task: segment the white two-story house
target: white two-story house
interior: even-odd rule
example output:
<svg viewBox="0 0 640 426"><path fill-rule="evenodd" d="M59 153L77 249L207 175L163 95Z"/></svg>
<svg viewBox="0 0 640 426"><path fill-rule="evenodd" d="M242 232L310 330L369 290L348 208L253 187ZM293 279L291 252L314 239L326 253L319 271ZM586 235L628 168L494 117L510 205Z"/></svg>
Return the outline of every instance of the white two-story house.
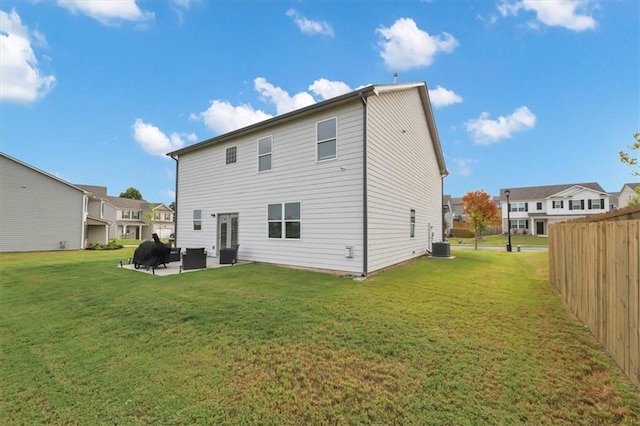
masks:
<svg viewBox="0 0 640 426"><path fill-rule="evenodd" d="M576 184L553 185L515 188L509 188L509 199L507 204L506 188L500 190L503 230L505 234L510 227L512 233L536 235L547 235L549 225L555 223L606 212L610 210L610 195L597 183L580 183Z"/></svg>
<svg viewBox="0 0 640 426"><path fill-rule="evenodd" d="M442 187L447 172L425 83L408 84L373 85L230 132L167 154L176 160L177 225L176 245L180 247L205 247L209 256L218 256L220 249L239 245L238 257L244 260L338 271L365 276L369 273L429 253L432 243L443 241Z"/></svg>

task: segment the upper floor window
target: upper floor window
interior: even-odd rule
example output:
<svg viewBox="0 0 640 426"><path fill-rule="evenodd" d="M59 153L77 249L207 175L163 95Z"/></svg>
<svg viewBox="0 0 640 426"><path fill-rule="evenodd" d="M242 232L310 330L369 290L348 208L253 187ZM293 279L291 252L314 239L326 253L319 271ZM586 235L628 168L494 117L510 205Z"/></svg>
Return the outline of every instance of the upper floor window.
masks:
<svg viewBox="0 0 640 426"><path fill-rule="evenodd" d="M318 161L333 159L337 158L337 118L333 118L325 121L318 122L316 126L317 158Z"/></svg>
<svg viewBox="0 0 640 426"><path fill-rule="evenodd" d="M105 214L105 203L101 202L101 216L99 217L104 218Z"/></svg>
<svg viewBox="0 0 640 426"><path fill-rule="evenodd" d="M171 218L171 213L164 213L164 219L165 221L169 221L173 220Z"/></svg>
<svg viewBox="0 0 640 426"><path fill-rule="evenodd" d="M266 171L271 170L272 166L272 137L268 136L258 140L258 171Z"/></svg>
<svg viewBox="0 0 640 426"><path fill-rule="evenodd" d="M238 147L234 146L226 149L226 157L225 164L231 164L236 163L237 153L237 148Z"/></svg>
<svg viewBox="0 0 640 426"><path fill-rule="evenodd" d="M570 200L569 205L569 209L572 210L580 210L584 209L584 200Z"/></svg>
<svg viewBox="0 0 640 426"><path fill-rule="evenodd" d="M415 236L416 218L415 211L416 210L412 209L410 211L410 238L414 238Z"/></svg>
<svg viewBox="0 0 640 426"><path fill-rule="evenodd" d="M131 214L131 219L134 219L139 220L141 216L140 217L141 213L140 211L132 211Z"/></svg>
<svg viewBox="0 0 640 426"><path fill-rule="evenodd" d="M514 203L510 203L510 211L513 212L524 212L528 211L528 203L524 202L516 202Z"/></svg>
<svg viewBox="0 0 640 426"><path fill-rule="evenodd" d="M123 210L122 213L122 219L129 219L130 217L130 211L126 210Z"/></svg>
<svg viewBox="0 0 640 426"><path fill-rule="evenodd" d="M278 239L282 238L289 239L301 239L301 203L295 202L296 203L268 204L268 238Z"/></svg>
<svg viewBox="0 0 640 426"><path fill-rule="evenodd" d="M202 214L201 210L197 209L199 210L193 210L193 230L201 230L202 228Z"/></svg>
<svg viewBox="0 0 640 426"><path fill-rule="evenodd" d="M591 209L604 209L604 199L592 199L588 200L588 208Z"/></svg>
<svg viewBox="0 0 640 426"><path fill-rule="evenodd" d="M559 208L563 208L563 200L555 200L553 201L552 202L552 208L556 209Z"/></svg>
<svg viewBox="0 0 640 426"><path fill-rule="evenodd" d="M537 202L536 207L538 211L542 210L542 206L544 204L541 202Z"/></svg>

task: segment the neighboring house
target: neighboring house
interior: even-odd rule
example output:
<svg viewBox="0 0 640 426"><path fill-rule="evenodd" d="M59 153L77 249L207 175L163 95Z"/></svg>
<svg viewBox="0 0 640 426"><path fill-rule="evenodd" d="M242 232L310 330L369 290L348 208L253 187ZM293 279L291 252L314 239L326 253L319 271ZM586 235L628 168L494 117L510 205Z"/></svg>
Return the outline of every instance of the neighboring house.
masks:
<svg viewBox="0 0 640 426"><path fill-rule="evenodd" d="M576 184L555 185L517 188L510 188L509 205L506 201L505 189L500 189L500 198L502 202L502 210L503 232L507 233L507 226L511 227L512 233L524 233L534 235L547 235L549 225L555 223L606 212L610 210L610 196L598 183L580 183ZM507 224L507 208L510 208L509 215L511 223Z"/></svg>
<svg viewBox="0 0 640 426"><path fill-rule="evenodd" d="M117 211L116 218L116 225L114 229L115 234L114 238L131 239L150 240L153 233L157 233L160 238L169 238L175 231L174 213L172 209L164 204L160 203L150 203L144 200L138 200L126 198L110 196L103 197L107 202L115 207ZM152 220L147 216L149 211L153 211Z"/></svg>
<svg viewBox="0 0 640 426"><path fill-rule="evenodd" d="M117 208L106 200L107 188L102 186L85 185L81 184L74 184L78 187L87 192L89 197L88 212L91 218L90 222L90 226L87 230L87 237L89 242L101 242L105 237L107 242L111 239L117 238L116 233ZM92 225L107 223L107 235L102 235L102 231Z"/></svg>
<svg viewBox="0 0 640 426"><path fill-rule="evenodd" d="M466 222L466 216L464 213L464 204L461 197L454 197L456 198L451 198L451 202L453 214L453 220L457 222Z"/></svg>
<svg viewBox="0 0 640 426"><path fill-rule="evenodd" d="M637 183L625 183L622 188L618 197L618 206L621 208L626 207L631 200L639 195L636 191L640 187L640 183L636 182Z"/></svg>
<svg viewBox="0 0 640 426"><path fill-rule="evenodd" d="M90 208L95 199L90 193L79 187L0 152L0 252L11 252L63 250L76 250L86 248L87 244L93 242L106 243L110 222L102 218Z"/></svg>
<svg viewBox="0 0 640 426"><path fill-rule="evenodd" d="M206 247L209 256L218 256L220 249L240 244L238 257L244 260L339 271L365 276L369 273L426 254L431 248L431 243L442 241L442 197L443 179L447 172L425 83L389 85L372 85L240 129L167 154L176 160L177 220L176 245L180 247Z"/></svg>
<svg viewBox="0 0 640 426"><path fill-rule="evenodd" d="M445 235L449 235L453 227L454 221L454 214L453 210L452 197L449 195L443 195L443 210L444 218L445 224L444 222L445 229L444 231Z"/></svg>

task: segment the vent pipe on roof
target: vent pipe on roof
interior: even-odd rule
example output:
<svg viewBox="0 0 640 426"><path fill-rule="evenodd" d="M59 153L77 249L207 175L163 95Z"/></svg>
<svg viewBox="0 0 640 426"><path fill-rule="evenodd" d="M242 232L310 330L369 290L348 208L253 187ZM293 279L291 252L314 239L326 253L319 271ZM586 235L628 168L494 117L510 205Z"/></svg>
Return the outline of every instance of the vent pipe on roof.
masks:
<svg viewBox="0 0 640 426"><path fill-rule="evenodd" d="M398 73L397 72L393 74L393 84L397 84Z"/></svg>

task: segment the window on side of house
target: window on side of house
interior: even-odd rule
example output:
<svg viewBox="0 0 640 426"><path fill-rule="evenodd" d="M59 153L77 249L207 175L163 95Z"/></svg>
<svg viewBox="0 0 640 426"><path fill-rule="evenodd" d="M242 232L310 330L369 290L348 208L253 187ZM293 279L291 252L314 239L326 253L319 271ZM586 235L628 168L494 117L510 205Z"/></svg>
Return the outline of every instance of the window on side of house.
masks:
<svg viewBox="0 0 640 426"><path fill-rule="evenodd" d="M528 220L526 219L512 219L510 228L513 229L528 229Z"/></svg>
<svg viewBox="0 0 640 426"><path fill-rule="evenodd" d="M272 137L268 136L260 139L258 139L258 170L259 172L271 170L272 168Z"/></svg>
<svg viewBox="0 0 640 426"><path fill-rule="evenodd" d="M131 214L131 219L139 220L140 218L140 211L132 211Z"/></svg>
<svg viewBox="0 0 640 426"><path fill-rule="evenodd" d="M544 203L540 202L537 202L536 207L538 211L542 210L542 204Z"/></svg>
<svg viewBox="0 0 640 426"><path fill-rule="evenodd" d="M202 212L199 208L198 210L193 210L193 230L201 230L202 228Z"/></svg>
<svg viewBox="0 0 640 426"><path fill-rule="evenodd" d="M604 209L604 199L592 199L588 200L588 208L591 209Z"/></svg>
<svg viewBox="0 0 640 426"><path fill-rule="evenodd" d="M415 237L416 217L414 208L413 210L412 208L410 211L410 238L415 238Z"/></svg>
<svg viewBox="0 0 640 426"><path fill-rule="evenodd" d="M236 163L237 155L237 146L234 146L226 148L225 160L225 164L232 164Z"/></svg>
<svg viewBox="0 0 640 426"><path fill-rule="evenodd" d="M295 202L296 203L269 204L267 210L268 234L268 238L273 239L301 239L301 203Z"/></svg>
<svg viewBox="0 0 640 426"><path fill-rule="evenodd" d="M122 213L122 219L129 219L130 217L130 211L126 210L123 210Z"/></svg>
<svg viewBox="0 0 640 426"><path fill-rule="evenodd" d="M584 208L584 200L570 200L569 205L569 209L572 210L583 210Z"/></svg>
<svg viewBox="0 0 640 426"><path fill-rule="evenodd" d="M337 118L333 118L316 123L317 161L323 161L337 158Z"/></svg>
<svg viewBox="0 0 640 426"><path fill-rule="evenodd" d="M167 221L171 221L171 213L164 213L164 220Z"/></svg>
<svg viewBox="0 0 640 426"><path fill-rule="evenodd" d="M556 209L560 209L563 208L563 200L555 200L553 201L552 202L552 208Z"/></svg>
<svg viewBox="0 0 640 426"><path fill-rule="evenodd" d="M524 212L528 211L528 203L524 202L517 202L513 203L510 203L510 211L513 212Z"/></svg>

